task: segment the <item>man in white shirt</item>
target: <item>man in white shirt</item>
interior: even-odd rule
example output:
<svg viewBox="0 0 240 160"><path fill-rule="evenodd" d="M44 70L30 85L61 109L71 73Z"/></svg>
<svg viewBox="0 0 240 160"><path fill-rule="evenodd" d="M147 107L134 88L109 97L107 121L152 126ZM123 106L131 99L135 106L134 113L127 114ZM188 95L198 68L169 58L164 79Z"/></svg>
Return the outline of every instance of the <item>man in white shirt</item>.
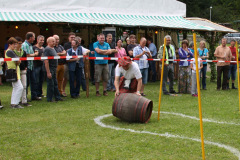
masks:
<svg viewBox="0 0 240 160"><path fill-rule="evenodd" d="M115 79L114 84L116 89L115 96L117 96L121 93L135 93L140 96L141 96L140 92L142 85L142 75L139 68L137 63L131 61L130 57L120 57L122 58L118 61L118 65L116 66L115 75ZM123 75L121 78L120 77L121 73ZM120 81L118 80L120 79Z"/></svg>

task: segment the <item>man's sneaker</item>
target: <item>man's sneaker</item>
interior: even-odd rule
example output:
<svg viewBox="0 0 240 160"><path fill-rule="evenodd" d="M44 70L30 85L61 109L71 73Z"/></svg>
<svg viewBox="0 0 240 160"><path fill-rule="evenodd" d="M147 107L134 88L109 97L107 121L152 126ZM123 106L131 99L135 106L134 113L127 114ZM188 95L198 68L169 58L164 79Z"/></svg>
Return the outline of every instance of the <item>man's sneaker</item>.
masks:
<svg viewBox="0 0 240 160"><path fill-rule="evenodd" d="M32 98L32 100L37 100L38 101L43 99L40 97L34 97L36 98Z"/></svg>
<svg viewBox="0 0 240 160"><path fill-rule="evenodd" d="M108 95L107 91L103 91L103 95L105 96L109 96Z"/></svg>
<svg viewBox="0 0 240 160"><path fill-rule="evenodd" d="M31 104L27 103L22 103L22 105L28 107L33 106Z"/></svg>
<svg viewBox="0 0 240 160"><path fill-rule="evenodd" d="M146 96L146 94L142 93L141 92L141 96Z"/></svg>
<svg viewBox="0 0 240 160"><path fill-rule="evenodd" d="M193 97L195 97L195 94L192 94Z"/></svg>
<svg viewBox="0 0 240 160"><path fill-rule="evenodd" d="M164 95L170 95L170 93L168 92L164 92Z"/></svg>
<svg viewBox="0 0 240 160"><path fill-rule="evenodd" d="M19 105L12 105L10 106L14 109L22 109L25 108Z"/></svg>
<svg viewBox="0 0 240 160"><path fill-rule="evenodd" d="M172 94L176 94L176 92L177 91L173 90L169 92Z"/></svg>
<svg viewBox="0 0 240 160"><path fill-rule="evenodd" d="M0 109L3 109L5 107L1 106L0 105Z"/></svg>
<svg viewBox="0 0 240 160"><path fill-rule="evenodd" d="M64 101L64 99L60 98L58 99L54 100L56 101Z"/></svg>
<svg viewBox="0 0 240 160"><path fill-rule="evenodd" d="M96 96L98 97L102 95L98 92L100 91L96 91Z"/></svg>

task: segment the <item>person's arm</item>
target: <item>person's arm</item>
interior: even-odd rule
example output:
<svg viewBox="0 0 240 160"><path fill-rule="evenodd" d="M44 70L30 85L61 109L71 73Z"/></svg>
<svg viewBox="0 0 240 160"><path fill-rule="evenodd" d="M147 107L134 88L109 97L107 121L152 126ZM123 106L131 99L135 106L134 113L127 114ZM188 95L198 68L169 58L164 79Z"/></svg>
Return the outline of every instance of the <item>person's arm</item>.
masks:
<svg viewBox="0 0 240 160"><path fill-rule="evenodd" d="M116 89L115 96L118 96L120 94L119 91L119 79L120 77L119 76L115 76L115 79L114 84Z"/></svg>
<svg viewBox="0 0 240 160"><path fill-rule="evenodd" d="M190 63L190 67L192 70L196 70L193 68L193 63Z"/></svg>
<svg viewBox="0 0 240 160"><path fill-rule="evenodd" d="M69 59L71 58L66 58L67 63L68 62L72 62L77 61L81 58L73 58ZM68 51L67 54L67 56L71 56L69 54L70 51Z"/></svg>
<svg viewBox="0 0 240 160"><path fill-rule="evenodd" d="M60 56L65 56L66 55L66 51L64 50L61 52L57 53L59 57Z"/></svg>
<svg viewBox="0 0 240 160"><path fill-rule="evenodd" d="M142 85L142 78L138 79L137 78L138 83L137 86L137 90L136 94L140 96L141 96L140 92Z"/></svg>
<svg viewBox="0 0 240 160"><path fill-rule="evenodd" d="M179 48L179 58L182 59L186 59L187 57L187 56L183 54L181 48Z"/></svg>
<svg viewBox="0 0 240 160"><path fill-rule="evenodd" d="M199 69L200 71L203 67L203 63L202 62L198 62L200 63L200 67Z"/></svg>
<svg viewBox="0 0 240 160"><path fill-rule="evenodd" d="M45 60L44 62L46 71L47 73L47 77L50 79L52 79L52 77L49 67L49 60Z"/></svg>
<svg viewBox="0 0 240 160"><path fill-rule="evenodd" d="M31 54L28 53L26 48L24 46L23 49L26 53L27 57L34 57L38 56L38 52L35 52L35 50L33 48L34 52L35 53ZM25 49L24 50L24 48L25 48Z"/></svg>
<svg viewBox="0 0 240 160"><path fill-rule="evenodd" d="M131 56L133 56L133 50L129 50L131 51L128 51L128 54Z"/></svg>
<svg viewBox="0 0 240 160"><path fill-rule="evenodd" d="M134 50L134 52L133 56L136 58L140 58L146 53L145 49L141 54L137 55L136 56L137 53L136 52L138 51Z"/></svg>
<svg viewBox="0 0 240 160"><path fill-rule="evenodd" d="M218 55L219 51L218 53L218 49L217 47L214 53L214 57L219 58L225 58L222 56Z"/></svg>
<svg viewBox="0 0 240 160"><path fill-rule="evenodd" d="M95 48L95 50L98 54L107 55L108 55L112 53L111 50L112 49L104 50L97 48Z"/></svg>
<svg viewBox="0 0 240 160"><path fill-rule="evenodd" d="M148 54L148 58L152 58L152 55L150 50L147 51L149 52L145 52Z"/></svg>

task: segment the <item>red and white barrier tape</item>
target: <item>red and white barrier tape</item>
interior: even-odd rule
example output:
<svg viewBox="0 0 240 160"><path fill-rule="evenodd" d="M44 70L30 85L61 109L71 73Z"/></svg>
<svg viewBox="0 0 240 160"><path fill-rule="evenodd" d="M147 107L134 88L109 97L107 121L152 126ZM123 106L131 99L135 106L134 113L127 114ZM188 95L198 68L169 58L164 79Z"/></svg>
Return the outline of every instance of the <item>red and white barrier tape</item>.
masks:
<svg viewBox="0 0 240 160"><path fill-rule="evenodd" d="M81 56L57 56L41 57L29 57L13 58L0 58L0 62L5 61L15 61L24 60L22 61L27 60L39 60L56 59L64 59L69 58L67 59L74 58L84 58L82 57L92 60L118 60L121 58L111 57L92 57L80 55ZM229 62L233 63L237 63L237 61L226 61L210 60L201 60L201 62L205 62L210 63L215 62L213 63L221 62L225 62L229 63ZM168 59L168 61L178 62L179 61L193 61L191 60L172 59ZM145 60L152 61L162 61L162 59L147 59ZM143 60L145 59L135 58L130 58L133 60ZM166 58L165 61L167 61Z"/></svg>

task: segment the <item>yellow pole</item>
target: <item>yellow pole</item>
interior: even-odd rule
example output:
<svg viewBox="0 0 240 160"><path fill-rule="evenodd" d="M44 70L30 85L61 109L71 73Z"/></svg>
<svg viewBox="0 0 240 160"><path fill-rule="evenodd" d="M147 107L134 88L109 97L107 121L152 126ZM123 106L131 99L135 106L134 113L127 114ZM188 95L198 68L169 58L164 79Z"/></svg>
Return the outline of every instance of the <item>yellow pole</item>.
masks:
<svg viewBox="0 0 240 160"><path fill-rule="evenodd" d="M166 38L164 38L164 44L163 53L162 64L161 77L160 84L159 99L158 114L158 121L160 117L160 110L161 102L162 88L163 77L164 71L165 56L166 42Z"/></svg>
<svg viewBox="0 0 240 160"><path fill-rule="evenodd" d="M199 112L200 124L201 139L202 149L202 159L205 160L204 142L203 131L202 113L201 100L200 86L199 77L198 61L197 49L196 38L196 33L193 33L194 49L195 60L196 68L197 83L198 97Z"/></svg>
<svg viewBox="0 0 240 160"><path fill-rule="evenodd" d="M239 101L239 113L240 111L240 84L239 71L239 62L238 57L239 59L238 50L238 43L236 40L236 55L237 61L236 59L237 63L237 68L238 82L238 87Z"/></svg>

